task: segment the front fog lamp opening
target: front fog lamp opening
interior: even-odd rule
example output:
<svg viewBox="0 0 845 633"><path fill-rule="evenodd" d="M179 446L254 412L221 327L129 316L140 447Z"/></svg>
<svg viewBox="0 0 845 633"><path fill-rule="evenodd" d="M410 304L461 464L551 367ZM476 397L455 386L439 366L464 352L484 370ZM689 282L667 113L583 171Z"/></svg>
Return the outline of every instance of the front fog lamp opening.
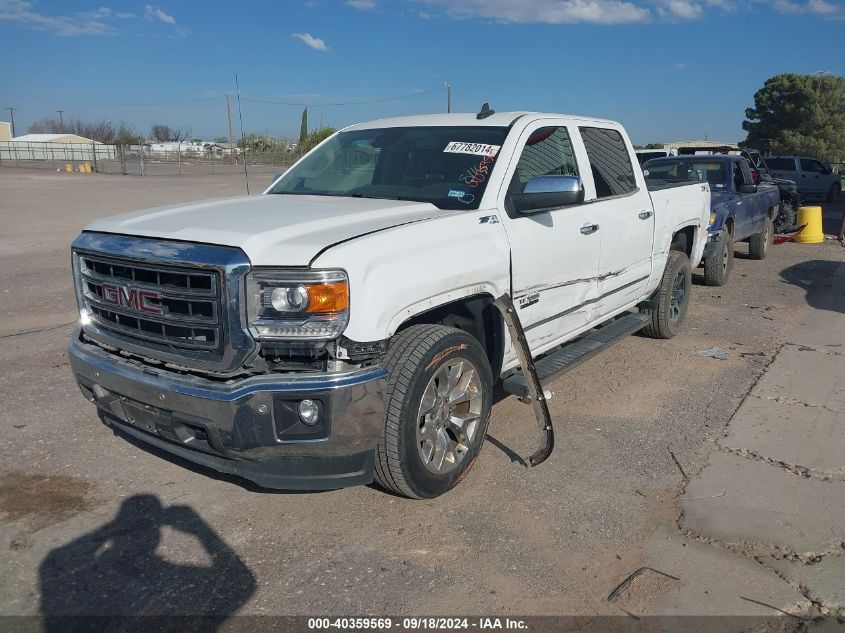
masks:
<svg viewBox="0 0 845 633"><path fill-rule="evenodd" d="M315 426L320 420L320 407L318 402L310 399L306 399L299 402L298 409L298 413L301 421L308 426Z"/></svg>

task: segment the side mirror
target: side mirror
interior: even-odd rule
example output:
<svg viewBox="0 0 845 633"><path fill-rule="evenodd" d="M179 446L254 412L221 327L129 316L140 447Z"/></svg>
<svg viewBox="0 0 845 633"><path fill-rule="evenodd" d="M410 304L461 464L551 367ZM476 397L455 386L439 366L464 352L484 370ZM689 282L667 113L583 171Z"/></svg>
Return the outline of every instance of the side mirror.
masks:
<svg viewBox="0 0 845 633"><path fill-rule="evenodd" d="M583 203L585 195L581 177L575 176L545 175L532 178L527 182L522 193L513 193L510 197L516 211L528 215L554 208Z"/></svg>
<svg viewBox="0 0 845 633"><path fill-rule="evenodd" d="M758 189L756 184L743 184L738 188L738 192L742 194L756 193Z"/></svg>
<svg viewBox="0 0 845 633"><path fill-rule="evenodd" d="M276 173L272 176L271 183L271 184L274 182L281 176L286 172L283 171L281 171Z"/></svg>

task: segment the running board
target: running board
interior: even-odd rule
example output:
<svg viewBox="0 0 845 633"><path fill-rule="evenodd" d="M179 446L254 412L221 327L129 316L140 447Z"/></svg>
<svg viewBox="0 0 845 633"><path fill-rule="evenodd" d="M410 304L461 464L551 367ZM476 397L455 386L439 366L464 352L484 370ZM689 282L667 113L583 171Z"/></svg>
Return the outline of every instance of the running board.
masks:
<svg viewBox="0 0 845 633"><path fill-rule="evenodd" d="M544 383L566 371L572 369L593 356L643 328L650 319L647 315L636 313L627 313L571 342L534 363L538 379ZM503 388L505 392L524 398L530 398L532 394L522 368L503 381Z"/></svg>

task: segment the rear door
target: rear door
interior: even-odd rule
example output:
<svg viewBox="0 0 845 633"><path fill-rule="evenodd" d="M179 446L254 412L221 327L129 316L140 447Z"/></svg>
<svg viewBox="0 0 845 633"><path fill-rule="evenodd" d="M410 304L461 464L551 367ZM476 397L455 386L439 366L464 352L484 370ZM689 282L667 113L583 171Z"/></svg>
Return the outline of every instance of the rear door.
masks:
<svg viewBox="0 0 845 633"><path fill-rule="evenodd" d="M577 156L572 141L573 132L562 119L541 119L528 126L520 136L514 158L508 168L498 203L507 213L505 226L511 246L513 297L533 354L542 353L591 321L598 289L597 278L602 233L591 228L598 224L597 211L592 205L584 204L551 209L530 215L523 215L514 211L508 200L508 192L522 192L531 177L546 175L583 175L582 165L587 161Z"/></svg>
<svg viewBox="0 0 845 633"><path fill-rule="evenodd" d="M775 177L792 180L796 182L800 188L799 175L796 164L796 159L792 157L766 157L765 161Z"/></svg>
<svg viewBox="0 0 845 633"><path fill-rule="evenodd" d="M627 305L642 295L647 285L651 271L655 220L651 199L647 192L641 170L633 168L631 152L622 133L614 127L581 126L579 132L590 167L585 179L588 206L592 208L591 215L596 218L601 236L601 253L599 265L597 316L603 316Z"/></svg>

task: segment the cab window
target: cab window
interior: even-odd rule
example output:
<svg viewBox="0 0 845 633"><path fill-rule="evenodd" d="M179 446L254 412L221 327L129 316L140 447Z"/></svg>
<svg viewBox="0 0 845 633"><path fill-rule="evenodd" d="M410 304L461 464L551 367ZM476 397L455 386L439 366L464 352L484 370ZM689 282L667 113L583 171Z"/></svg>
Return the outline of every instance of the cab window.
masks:
<svg viewBox="0 0 845 633"><path fill-rule="evenodd" d="M801 159L800 162L802 171L805 171L817 173L826 173L826 169L819 161L811 159Z"/></svg>
<svg viewBox="0 0 845 633"><path fill-rule="evenodd" d="M603 128L580 127L580 131L588 156L598 198L627 194L636 190L636 184L633 168L627 147L621 134L615 130Z"/></svg>
<svg viewBox="0 0 845 633"><path fill-rule="evenodd" d="M510 187L510 191L519 193L523 192L526 184L532 177L548 175L579 175L577 165L567 129L560 126L541 127L530 134L522 150Z"/></svg>

